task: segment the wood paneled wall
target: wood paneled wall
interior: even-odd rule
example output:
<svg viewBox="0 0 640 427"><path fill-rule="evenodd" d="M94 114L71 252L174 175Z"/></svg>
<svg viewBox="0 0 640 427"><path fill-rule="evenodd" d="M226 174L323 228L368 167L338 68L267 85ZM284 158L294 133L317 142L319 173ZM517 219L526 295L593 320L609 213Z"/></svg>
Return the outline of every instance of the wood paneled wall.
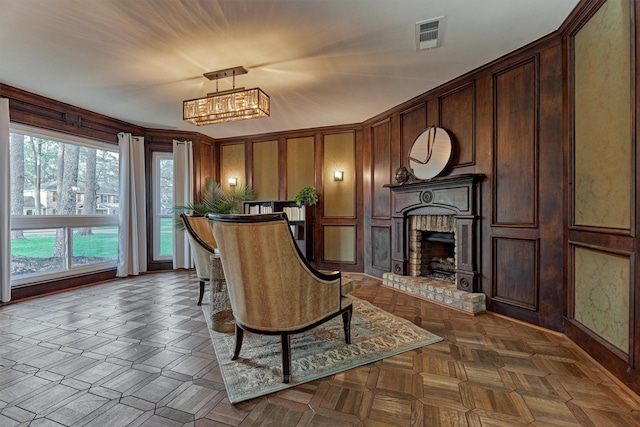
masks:
<svg viewBox="0 0 640 427"><path fill-rule="evenodd" d="M244 166L246 182L255 184L256 161L253 153L256 145L266 141L278 141L278 198L282 200L291 199L303 186L314 186L319 196L319 203L313 208L313 252L312 259L316 267L323 269L362 272L364 268L363 210L362 187L365 177L359 172L363 170L363 151L361 125L340 125L339 126L220 139L216 140L218 154L228 146L241 144L245 151L245 162ZM336 157L332 155L325 156L325 146L329 147L344 138L350 148ZM344 169L345 179L339 184L333 181L333 170L338 167ZM332 240L325 248L325 239ZM325 203L332 204L329 209L325 209ZM346 205L348 213L343 212ZM341 210L334 212L338 206Z"/></svg>
<svg viewBox="0 0 640 427"><path fill-rule="evenodd" d="M436 125L448 129L454 145L453 161L444 175L454 176L463 173L480 173L486 175L482 184L481 283L483 292L487 294L489 309L557 330L562 329L563 264L565 255L562 248L563 202L562 44L560 35L554 35L443 86L364 124L365 145L371 146L365 163L373 177L370 187L364 190L370 205L365 205L365 243L365 273L379 275L388 270L390 254L381 249L390 247L389 193L384 184L394 183L394 171L401 166L407 166L407 154L414 140L427 126Z"/></svg>
<svg viewBox="0 0 640 427"><path fill-rule="evenodd" d="M639 210L635 208L635 189L640 181L640 157L636 149L631 148L632 196L619 202L632 204L632 223L629 230L579 226L571 223L571 147L575 131L570 107L573 81L572 35L599 10L607 0L583 0L557 32L369 120L364 123L364 176L371 179L364 179L365 273L378 276L389 270L391 241L390 194L382 185L393 182L396 168L406 165L406 156L413 141L427 126L438 125L450 131L455 147L452 163L444 175L479 173L485 175L482 185L481 284L489 310L559 331L566 331L581 346L634 390L640 393L640 268L637 262ZM629 266L629 288L629 352L622 352L572 317L573 293L577 291L571 286L574 245L616 256L609 269L619 265ZM632 27L631 74L635 79L627 95L615 96L632 105L631 139L619 138L623 147L634 147L640 126L635 118L638 105L636 51L640 45L638 32ZM598 283L615 294L617 281L626 275L620 274L610 280L603 278ZM640 21L640 6L630 1L632 26ZM631 262L615 263L621 257ZM627 168L619 168L623 178ZM606 95L606 87L598 91Z"/></svg>

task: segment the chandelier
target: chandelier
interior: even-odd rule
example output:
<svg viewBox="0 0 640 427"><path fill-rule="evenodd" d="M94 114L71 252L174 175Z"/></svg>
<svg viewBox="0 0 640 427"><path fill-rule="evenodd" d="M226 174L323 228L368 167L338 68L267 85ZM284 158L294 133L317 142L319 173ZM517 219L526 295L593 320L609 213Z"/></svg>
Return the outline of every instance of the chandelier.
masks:
<svg viewBox="0 0 640 427"><path fill-rule="evenodd" d="M270 116L270 97L259 88L248 89L242 88L235 88L235 76L248 73L242 66L228 69L210 72L203 75L209 79L216 81L216 93L208 93L206 97L183 101L183 119L197 126L228 122ZM218 79L233 76L233 89L225 91L218 91Z"/></svg>

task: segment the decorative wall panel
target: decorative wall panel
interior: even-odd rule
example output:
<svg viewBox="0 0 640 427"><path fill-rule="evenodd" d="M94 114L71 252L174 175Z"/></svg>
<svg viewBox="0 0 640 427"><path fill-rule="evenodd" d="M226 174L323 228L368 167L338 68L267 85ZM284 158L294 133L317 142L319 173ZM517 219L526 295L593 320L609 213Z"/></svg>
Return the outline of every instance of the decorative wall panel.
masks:
<svg viewBox="0 0 640 427"><path fill-rule="evenodd" d="M353 263L355 262L355 227L351 226L323 226L324 236L324 261L348 262Z"/></svg>
<svg viewBox="0 0 640 427"><path fill-rule="evenodd" d="M537 114L536 65L534 60L530 60L494 76L495 115L494 180L494 224L535 226L537 219L537 199L536 195L537 181L537 147L536 120Z"/></svg>
<svg viewBox="0 0 640 427"><path fill-rule="evenodd" d="M314 174L315 167L314 156L314 137L305 137L303 138L291 138L287 139L287 168L286 172L287 176L286 182L287 186L287 199L291 199L303 188L307 186L314 186L315 179Z"/></svg>
<svg viewBox="0 0 640 427"><path fill-rule="evenodd" d="M628 354L629 350L629 303L631 268L630 258L611 254L575 246L574 251L574 271L575 287L574 318L600 336L624 352Z"/></svg>
<svg viewBox="0 0 640 427"><path fill-rule="evenodd" d="M408 161L409 153L413 144L416 139L427 127L426 104L422 103L411 109L400 114L401 130L401 158L402 166L409 168Z"/></svg>
<svg viewBox="0 0 640 427"><path fill-rule="evenodd" d="M538 309L538 279L539 259L538 240L493 237L493 255L492 253L494 276L494 283L493 298L499 301L534 311Z"/></svg>
<svg viewBox="0 0 640 427"><path fill-rule="evenodd" d="M474 85L471 84L444 96L440 98L440 126L448 131L454 147L453 158L450 164L454 167L473 165L475 162L475 134L474 130L475 126L475 115L474 106L475 94Z"/></svg>
<svg viewBox="0 0 640 427"><path fill-rule="evenodd" d="M256 193L256 200L279 200L278 163L278 140L272 141L253 143L253 187Z"/></svg>
<svg viewBox="0 0 640 427"><path fill-rule="evenodd" d="M222 188L226 191L231 189L228 183L229 178L237 178L237 185L246 185L245 162L245 144L230 144L221 146L221 174L220 181Z"/></svg>
<svg viewBox="0 0 640 427"><path fill-rule="evenodd" d="M385 227L376 226L371 227L372 235L371 243L372 263L373 266L382 270L391 271L391 256L390 252L391 244L391 231L390 227Z"/></svg>
<svg viewBox="0 0 640 427"><path fill-rule="evenodd" d="M631 90L630 71L630 31L629 1L607 1L575 36L574 43L575 52L574 65L575 120L574 223L578 225L630 229L631 183L631 118L629 94Z"/></svg>
<svg viewBox="0 0 640 427"><path fill-rule="evenodd" d="M390 190L384 186L394 181L392 175L395 171L390 164L391 154L390 122L386 121L376 126L372 127L371 133L372 141L372 163L373 169L372 190L372 217L377 218L388 218L391 216L390 197Z"/></svg>
<svg viewBox="0 0 640 427"><path fill-rule="evenodd" d="M325 217L355 217L355 179L354 134L350 133L324 135L323 162L323 211ZM343 181L337 181L334 178L334 171L343 171Z"/></svg>

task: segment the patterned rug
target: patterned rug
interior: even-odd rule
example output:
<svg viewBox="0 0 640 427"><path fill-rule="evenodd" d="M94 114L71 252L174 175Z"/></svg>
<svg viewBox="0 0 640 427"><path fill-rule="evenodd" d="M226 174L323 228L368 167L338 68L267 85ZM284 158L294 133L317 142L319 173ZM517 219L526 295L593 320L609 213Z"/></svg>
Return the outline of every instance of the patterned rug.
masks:
<svg viewBox="0 0 640 427"><path fill-rule="evenodd" d="M220 333L211 329L210 303L204 303L210 299L205 296L202 306L230 402L236 403L278 391L320 378L329 376L359 366L370 363L430 344L442 341L442 338L423 329L406 320L393 315L353 296L353 313L351 327L351 345L345 345L341 315L305 333L291 336L292 379L288 385L281 382L281 356L280 337L254 334L245 331L240 357L235 361L231 361L234 345L234 333Z"/></svg>

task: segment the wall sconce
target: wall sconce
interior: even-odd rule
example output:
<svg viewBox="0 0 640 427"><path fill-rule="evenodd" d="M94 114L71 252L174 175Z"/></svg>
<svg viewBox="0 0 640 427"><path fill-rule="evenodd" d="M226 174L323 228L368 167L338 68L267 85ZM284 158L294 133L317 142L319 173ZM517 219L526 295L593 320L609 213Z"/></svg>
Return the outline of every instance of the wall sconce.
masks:
<svg viewBox="0 0 640 427"><path fill-rule="evenodd" d="M233 177L234 178L228 178L228 184L231 186L236 186L237 184L237 178Z"/></svg>
<svg viewBox="0 0 640 427"><path fill-rule="evenodd" d="M343 181L343 171L339 171L338 170L334 171L334 181Z"/></svg>

